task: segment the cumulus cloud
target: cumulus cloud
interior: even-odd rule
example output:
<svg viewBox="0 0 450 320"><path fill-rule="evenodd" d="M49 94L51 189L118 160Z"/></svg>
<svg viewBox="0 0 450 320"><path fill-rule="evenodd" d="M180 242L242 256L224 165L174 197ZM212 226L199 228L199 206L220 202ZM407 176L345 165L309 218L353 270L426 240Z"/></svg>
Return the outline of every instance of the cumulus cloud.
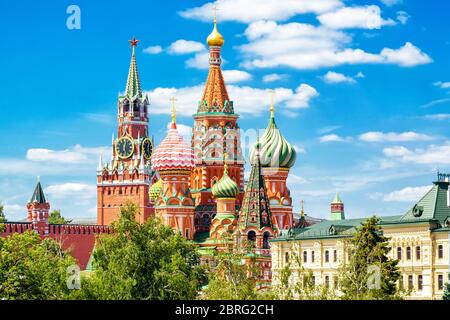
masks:
<svg viewBox="0 0 450 320"><path fill-rule="evenodd" d="M398 11L397 14L397 19L401 24L405 25L408 21L410 17L410 16L407 12L403 11Z"/></svg>
<svg viewBox="0 0 450 320"><path fill-rule="evenodd" d="M375 131L367 132L359 136L359 140L367 142L395 142L418 141L426 141L433 140L434 137L427 135L418 133L411 131L399 133L392 132L386 133Z"/></svg>
<svg viewBox="0 0 450 320"><path fill-rule="evenodd" d="M196 53L193 57L192 57L185 61L187 62L185 63L188 68L200 69L202 70L209 69L209 52L205 51L204 51ZM221 60L224 61L224 59Z"/></svg>
<svg viewBox="0 0 450 320"><path fill-rule="evenodd" d="M324 135L319 138L320 143L337 142L347 142L352 140L352 138L350 137L343 137L336 134L327 134L329 135Z"/></svg>
<svg viewBox="0 0 450 320"><path fill-rule="evenodd" d="M20 216L25 217L27 209L26 209L25 205L11 204L5 204L4 206L4 210L5 216L9 219L13 218L16 216Z"/></svg>
<svg viewBox="0 0 450 320"><path fill-rule="evenodd" d="M356 83L355 79L349 76L344 75L344 74L331 71L330 71L326 73L322 78L325 82L330 84L345 83L352 83L350 84Z"/></svg>
<svg viewBox="0 0 450 320"><path fill-rule="evenodd" d="M156 46L150 46L144 49L143 48L143 53L150 54L158 54L162 52L163 50L164 49L160 46L158 45Z"/></svg>
<svg viewBox="0 0 450 320"><path fill-rule="evenodd" d="M381 2L387 6L392 6L396 5L404 3L403 2L403 0L381 0Z"/></svg>
<svg viewBox="0 0 450 320"><path fill-rule="evenodd" d="M403 146L399 146L388 148L383 149L384 155L395 160L406 163L411 163L433 165L446 165L450 164L450 144L448 143L444 145L431 145L425 148L409 149Z"/></svg>
<svg viewBox="0 0 450 320"><path fill-rule="evenodd" d="M202 43L195 41L181 39L174 42L169 46L168 51L169 54L186 54L195 53L199 52L206 51L206 47Z"/></svg>
<svg viewBox="0 0 450 320"><path fill-rule="evenodd" d="M283 79L286 78L286 75L282 74L281 74L274 73L270 74L263 76L263 82L268 83L278 81Z"/></svg>
<svg viewBox="0 0 450 320"><path fill-rule="evenodd" d="M63 183L61 184L57 184L51 185L45 188L44 192L54 199L64 199L68 198L73 199L91 199L97 197L97 189L96 185L89 184L83 183Z"/></svg>
<svg viewBox="0 0 450 320"><path fill-rule="evenodd" d="M296 15L309 13L318 14L332 10L344 6L341 0L321 0L307 1L285 0L281 1L277 0L220 0L222 1L209 2L201 6L190 8L178 13L185 18L198 20L206 22L211 22L211 17L215 4L220 8L217 13L219 21L235 21L247 23L265 19L276 20L286 20Z"/></svg>
<svg viewBox="0 0 450 320"><path fill-rule="evenodd" d="M414 202L419 200L430 190L432 186L422 186L418 187L407 187L400 190L393 191L387 194L383 195L382 199L386 202Z"/></svg>
<svg viewBox="0 0 450 320"><path fill-rule="evenodd" d="M226 70L222 72L226 83L235 83L247 81L252 79L252 75L249 73L245 71L239 70Z"/></svg>
<svg viewBox="0 0 450 320"><path fill-rule="evenodd" d="M94 161L95 162L101 154L107 155L106 154L110 153L110 147L103 147L91 148L83 147L80 145L74 145L76 146L63 150L54 150L42 148L37 148L29 149L26 154L26 159L31 161L38 162L62 163L75 164L90 162Z"/></svg>
<svg viewBox="0 0 450 320"><path fill-rule="evenodd" d="M397 49L384 48L378 53L370 53L358 48L349 48L353 40L347 33L322 26L315 26L308 24L294 22L285 24L278 24L273 21L259 21L250 24L244 33L249 42L238 47L245 57L242 65L247 68L262 68L289 67L297 69L314 69L324 67L331 67L348 64L394 64L404 67L409 67L417 65L431 63L432 59L425 53L408 41L404 46Z"/></svg>
<svg viewBox="0 0 450 320"><path fill-rule="evenodd" d="M203 85L179 88L157 88L146 92L149 96L150 101L152 101L152 107L149 112L156 114L170 114L170 106L169 99L173 96L177 97L178 101L177 113L186 116L190 116L196 112L198 102L203 91ZM234 106L237 113L244 115L258 115L267 110L270 102L269 94L266 89L255 88L248 86L229 85L227 88L231 99L237 102ZM319 95L316 89L307 84L301 84L294 90L287 88L275 88L276 103L283 106L283 110L295 111L300 109L309 107L311 101Z"/></svg>
<svg viewBox="0 0 450 320"><path fill-rule="evenodd" d="M450 82L446 82L438 81L433 84L438 87L443 89L447 89L450 88Z"/></svg>
<svg viewBox="0 0 450 320"><path fill-rule="evenodd" d="M390 26L395 25L395 22L391 19L386 20L381 17L381 11L379 7L374 5L365 6L345 7L333 12L329 12L318 16L318 20L325 26L329 28L336 29L361 28L364 29L379 29L383 26Z"/></svg>

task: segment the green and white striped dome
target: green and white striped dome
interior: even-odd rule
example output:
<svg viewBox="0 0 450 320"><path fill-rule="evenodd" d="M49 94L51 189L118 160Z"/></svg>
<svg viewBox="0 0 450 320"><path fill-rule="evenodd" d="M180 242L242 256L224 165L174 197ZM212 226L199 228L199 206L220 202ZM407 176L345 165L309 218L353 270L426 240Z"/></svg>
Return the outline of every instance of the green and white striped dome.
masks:
<svg viewBox="0 0 450 320"><path fill-rule="evenodd" d="M236 198L239 193L239 189L238 186L235 181L232 180L228 175L228 170L226 162L224 165L224 172L222 177L212 188L212 192L215 198Z"/></svg>
<svg viewBox="0 0 450 320"><path fill-rule="evenodd" d="M158 198L162 190L162 183L160 178L159 180L152 185L149 190L149 197L154 201Z"/></svg>
<svg viewBox="0 0 450 320"><path fill-rule="evenodd" d="M271 115L268 126L262 137L255 144L251 153L251 159L254 159L256 150L259 149L260 157L260 162L262 167L273 167L290 168L294 166L296 159L296 152L294 148L282 135L276 125L274 117L273 106L271 109Z"/></svg>

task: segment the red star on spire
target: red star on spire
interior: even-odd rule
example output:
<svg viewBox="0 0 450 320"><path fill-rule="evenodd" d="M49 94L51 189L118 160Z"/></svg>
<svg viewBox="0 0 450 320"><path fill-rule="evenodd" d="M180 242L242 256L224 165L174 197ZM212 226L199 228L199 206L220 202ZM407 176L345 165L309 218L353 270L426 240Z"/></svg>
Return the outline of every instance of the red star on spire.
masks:
<svg viewBox="0 0 450 320"><path fill-rule="evenodd" d="M130 43L131 47L136 47L137 45L140 41L141 40L137 40L133 35L133 39L127 41Z"/></svg>

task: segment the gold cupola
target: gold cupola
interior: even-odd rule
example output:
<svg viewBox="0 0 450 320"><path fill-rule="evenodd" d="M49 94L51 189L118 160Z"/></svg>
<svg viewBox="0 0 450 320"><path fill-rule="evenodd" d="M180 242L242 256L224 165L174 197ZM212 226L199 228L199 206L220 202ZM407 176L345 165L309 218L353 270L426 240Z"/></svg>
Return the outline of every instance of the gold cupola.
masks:
<svg viewBox="0 0 450 320"><path fill-rule="evenodd" d="M219 32L217 28L217 21L215 17L214 19L214 26L213 30L209 36L207 38L207 42L208 46L217 46L221 47L223 46L225 41L224 38Z"/></svg>

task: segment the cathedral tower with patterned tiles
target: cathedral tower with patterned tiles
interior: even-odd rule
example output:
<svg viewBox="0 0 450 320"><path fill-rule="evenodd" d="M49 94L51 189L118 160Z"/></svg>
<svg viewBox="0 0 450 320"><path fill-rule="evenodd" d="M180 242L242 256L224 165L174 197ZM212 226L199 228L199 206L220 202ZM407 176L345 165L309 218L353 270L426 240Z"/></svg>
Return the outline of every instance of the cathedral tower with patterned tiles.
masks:
<svg viewBox="0 0 450 320"><path fill-rule="evenodd" d="M207 41L210 50L209 71L202 98L198 105L194 120L192 145L196 158L195 167L191 176L191 192L195 200L196 210L195 219L198 232L209 231L211 222L217 211L217 205L211 190L223 175L224 169L223 157L224 153L228 153L228 176L239 186L239 193L237 197L237 206L239 207L242 201L244 186L244 160L242 156L240 141L240 130L237 123L238 115L234 113L234 106L228 94L221 68L221 49L224 44L224 39L217 29L216 19L214 19L214 27L212 33L208 36Z"/></svg>

